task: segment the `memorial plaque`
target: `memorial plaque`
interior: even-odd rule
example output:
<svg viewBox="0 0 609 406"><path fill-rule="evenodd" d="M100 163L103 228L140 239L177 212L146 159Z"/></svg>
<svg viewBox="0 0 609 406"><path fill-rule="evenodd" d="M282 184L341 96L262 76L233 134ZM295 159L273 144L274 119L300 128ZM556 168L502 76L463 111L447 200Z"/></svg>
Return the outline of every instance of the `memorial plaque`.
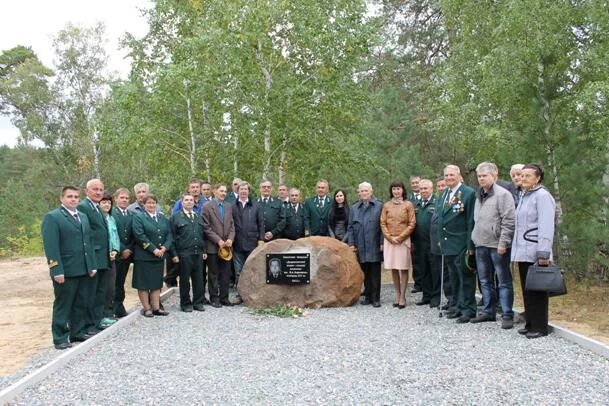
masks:
<svg viewBox="0 0 609 406"><path fill-rule="evenodd" d="M274 253L272 254L266 254L266 264L267 284L310 284L310 253Z"/></svg>

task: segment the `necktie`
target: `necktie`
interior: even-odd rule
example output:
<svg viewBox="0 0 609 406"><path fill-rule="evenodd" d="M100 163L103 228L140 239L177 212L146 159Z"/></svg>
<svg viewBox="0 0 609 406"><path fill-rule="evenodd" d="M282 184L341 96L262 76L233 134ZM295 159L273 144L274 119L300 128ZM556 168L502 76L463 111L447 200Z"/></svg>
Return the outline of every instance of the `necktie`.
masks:
<svg viewBox="0 0 609 406"><path fill-rule="evenodd" d="M295 213L297 213L297 207L299 207L295 204L292 205L292 206Z"/></svg>
<svg viewBox="0 0 609 406"><path fill-rule="evenodd" d="M123 216L126 216L127 215L127 211L125 210L121 210Z"/></svg>
<svg viewBox="0 0 609 406"><path fill-rule="evenodd" d="M324 200L325 199L319 198L319 207L322 208L323 208L324 204Z"/></svg>
<svg viewBox="0 0 609 406"><path fill-rule="evenodd" d="M223 221L224 219L224 207L222 203L219 203L218 206L220 216Z"/></svg>
<svg viewBox="0 0 609 406"><path fill-rule="evenodd" d="M264 204L266 205L268 202L268 198L264 198Z"/></svg>
<svg viewBox="0 0 609 406"><path fill-rule="evenodd" d="M74 213L73 216L78 223L80 223L80 219L78 213Z"/></svg>
<svg viewBox="0 0 609 406"><path fill-rule="evenodd" d="M189 212L189 217L192 221L194 218L193 212Z"/></svg>
<svg viewBox="0 0 609 406"><path fill-rule="evenodd" d="M428 200L423 200L422 205L423 208L426 207L426 206L428 202Z"/></svg>
<svg viewBox="0 0 609 406"><path fill-rule="evenodd" d="M158 219L156 215L153 216L154 221L158 223Z"/></svg>
<svg viewBox="0 0 609 406"><path fill-rule="evenodd" d="M445 205L449 205L452 192L452 190L449 190L446 196L445 203Z"/></svg>

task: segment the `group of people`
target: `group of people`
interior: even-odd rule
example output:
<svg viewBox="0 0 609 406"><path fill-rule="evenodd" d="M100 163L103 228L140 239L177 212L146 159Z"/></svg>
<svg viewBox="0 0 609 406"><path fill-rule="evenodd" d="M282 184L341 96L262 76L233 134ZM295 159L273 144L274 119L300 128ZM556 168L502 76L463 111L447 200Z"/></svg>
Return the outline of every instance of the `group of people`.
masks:
<svg viewBox="0 0 609 406"><path fill-rule="evenodd" d="M554 216L552 196L541 186L544 171L536 164L512 166L512 183L498 181L497 166L485 161L477 167L478 192L464 184L458 166L448 165L437 182L437 194L431 180L410 177L410 195L401 181L391 182L386 203L375 197L370 183L364 182L357 187L357 201L350 206L345 189L336 190L331 199L327 180L319 180L316 185L316 195L303 201L299 190L280 183L276 197L270 180L260 182L257 197L248 182L235 178L230 186L191 179L184 194L177 200L167 216L146 182L134 185L135 200L132 204L129 189L120 188L111 195L107 193L101 180L93 179L86 183L86 197L80 201L79 188L65 186L60 195L61 206L45 215L42 225L43 242L55 294L52 321L53 342L57 349L69 348L71 343L86 340L127 314L124 304L126 275L133 263L132 287L137 289L144 317L167 316L159 299L163 282L172 287L179 284L180 308L183 312L204 311L207 304L217 308L242 303L240 296L229 301L230 277L237 284L246 259L257 246L278 238L296 239L308 236L325 236L343 241L355 252L364 275L363 305L380 306L381 264L392 271L396 295L393 307L405 308L409 270L413 272L415 289L423 294L417 305L441 306L441 289L448 300L444 306L449 318L456 318L458 323L494 321L497 297L501 306L502 328L513 327L513 291L509 260L517 263L522 282L531 263L547 264L552 258ZM547 334L547 293L525 291L523 287L527 324L519 331L532 339ZM477 315L475 295L477 273L483 298L482 312Z"/></svg>

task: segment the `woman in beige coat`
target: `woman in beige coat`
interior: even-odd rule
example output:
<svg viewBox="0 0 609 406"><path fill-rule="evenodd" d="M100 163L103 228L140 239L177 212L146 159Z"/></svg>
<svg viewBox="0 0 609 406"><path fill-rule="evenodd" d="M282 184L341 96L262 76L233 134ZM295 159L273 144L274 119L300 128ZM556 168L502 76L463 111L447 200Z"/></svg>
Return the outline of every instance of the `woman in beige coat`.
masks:
<svg viewBox="0 0 609 406"><path fill-rule="evenodd" d="M396 293L396 300L392 306L402 309L405 307L405 296L408 279L408 270L412 268L411 247L410 236L414 231L416 223L415 213L413 204L409 200L404 200L405 192L405 187L402 181L393 181L389 188L391 200L384 204L381 216L381 227L384 238L383 253L384 251L384 268L392 270L393 281Z"/></svg>

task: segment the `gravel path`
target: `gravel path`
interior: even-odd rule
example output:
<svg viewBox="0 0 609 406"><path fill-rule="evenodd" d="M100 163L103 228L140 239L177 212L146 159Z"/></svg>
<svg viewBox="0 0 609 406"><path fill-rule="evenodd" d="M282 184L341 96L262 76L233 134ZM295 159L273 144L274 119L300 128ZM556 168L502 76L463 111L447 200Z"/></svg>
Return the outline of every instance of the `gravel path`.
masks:
<svg viewBox="0 0 609 406"><path fill-rule="evenodd" d="M414 306L414 295L409 294L408 307L403 310L392 308L393 290L391 286L383 286L383 308L359 305L349 308L315 310L307 317L292 319L253 316L244 306L218 309L208 307L205 312L183 313L178 310L175 295L169 300L170 317L139 318L135 323L113 335L39 385L26 390L15 402L21 405L56 404L177 404L274 404L278 405L323 404L587 404L609 404L609 361L565 340L552 336L530 341L517 334L516 330L502 331L497 323L456 325L454 321L439 317L436 309Z"/></svg>

